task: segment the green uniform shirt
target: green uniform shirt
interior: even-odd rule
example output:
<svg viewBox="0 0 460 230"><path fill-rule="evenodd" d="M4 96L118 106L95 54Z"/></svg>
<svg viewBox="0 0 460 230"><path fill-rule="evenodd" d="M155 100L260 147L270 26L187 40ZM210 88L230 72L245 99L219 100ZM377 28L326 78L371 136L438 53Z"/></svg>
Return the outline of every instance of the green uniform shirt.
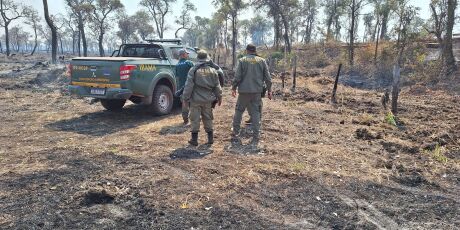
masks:
<svg viewBox="0 0 460 230"><path fill-rule="evenodd" d="M211 103L217 99L220 99L222 96L222 90L219 82L218 71L212 67L206 65L202 67L200 67L197 71L196 68L206 61L198 61L196 66L190 69L187 79L182 97L182 100L185 100L186 102L199 103L201 104L206 103Z"/></svg>
<svg viewBox="0 0 460 230"><path fill-rule="evenodd" d="M187 77L189 71L194 65L192 61L182 58L181 58L177 64L175 69L176 71L176 76L178 80L177 83L177 89L182 89L180 88L184 87Z"/></svg>
<svg viewBox="0 0 460 230"><path fill-rule="evenodd" d="M235 77L233 81L232 88L234 90L238 89L238 93L262 93L263 89L264 82L268 91L271 91L271 78L266 60L258 56L252 54L248 54L240 59L238 61L235 73Z"/></svg>

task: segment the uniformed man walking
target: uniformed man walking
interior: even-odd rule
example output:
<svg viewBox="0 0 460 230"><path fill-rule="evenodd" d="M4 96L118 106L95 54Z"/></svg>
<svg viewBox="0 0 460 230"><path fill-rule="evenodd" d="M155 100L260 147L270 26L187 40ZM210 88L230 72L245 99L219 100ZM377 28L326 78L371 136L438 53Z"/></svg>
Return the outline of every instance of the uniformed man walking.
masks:
<svg viewBox="0 0 460 230"><path fill-rule="evenodd" d="M233 120L233 127L232 140L235 141L239 140L239 135L242 116L245 110L248 109L248 110L252 124L253 136L251 143L257 145L259 141L260 129L260 121L262 106L262 94L264 90L264 84L267 91L267 95L270 100L272 99L271 82L271 75L270 77L268 66L265 60L257 55L255 45L249 44L246 49L246 55L240 59L238 61L232 86L232 96L236 97L238 89L238 97Z"/></svg>
<svg viewBox="0 0 460 230"><path fill-rule="evenodd" d="M213 103L217 103L220 107L222 100L222 90L219 81L218 71L208 61L207 51L201 50L198 53L198 61L194 67L190 69L185 85L184 91L182 97L182 101L186 104L190 103L190 114L189 116L191 124L191 139L189 143L194 146L198 146L198 134L200 127L200 119L203 122L204 128L207 133L208 140L207 144L213 144Z"/></svg>
<svg viewBox="0 0 460 230"><path fill-rule="evenodd" d="M175 71L176 69L176 76L178 79L177 84L177 88L180 89L179 91L183 90L187 77L189 71L194 65L192 61L188 60L189 56L189 52L185 49L180 49L179 52L179 61L176 66ZM189 115L189 106L184 103L182 103L182 116L184 123L184 125L188 123L189 121L188 117ZM181 95L177 95L175 96L179 96Z"/></svg>

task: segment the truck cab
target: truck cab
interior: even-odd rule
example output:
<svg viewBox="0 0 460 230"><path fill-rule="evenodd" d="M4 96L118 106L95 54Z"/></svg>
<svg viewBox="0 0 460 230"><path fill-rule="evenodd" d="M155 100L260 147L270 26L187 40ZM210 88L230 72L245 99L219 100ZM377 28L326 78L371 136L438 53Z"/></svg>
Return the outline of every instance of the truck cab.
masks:
<svg viewBox="0 0 460 230"><path fill-rule="evenodd" d="M113 111L121 110L128 99L136 104L145 104L155 115L164 115L170 113L173 105L174 93L177 89L177 80L175 74L175 67L179 60L179 50L185 48L190 52L190 59L196 59L196 51L192 48L181 45L180 40L172 39L160 39L156 40L148 40L148 43L128 44L121 45L119 50L114 51L111 57L78 57L71 60L69 67L70 77L69 92L80 97L90 97L98 99L105 109Z"/></svg>

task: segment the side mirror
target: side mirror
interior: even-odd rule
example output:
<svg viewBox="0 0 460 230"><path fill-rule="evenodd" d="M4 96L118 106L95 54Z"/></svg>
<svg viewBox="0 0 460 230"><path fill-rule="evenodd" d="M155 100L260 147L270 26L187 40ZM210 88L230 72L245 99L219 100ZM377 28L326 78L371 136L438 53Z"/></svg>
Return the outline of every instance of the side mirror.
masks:
<svg viewBox="0 0 460 230"><path fill-rule="evenodd" d="M119 52L119 50L114 50L111 55L111 57L114 57L115 55L116 52L118 54L115 56L118 56Z"/></svg>
<svg viewBox="0 0 460 230"><path fill-rule="evenodd" d="M161 59L167 59L167 57L165 51L163 49L159 49L158 52L159 55Z"/></svg>

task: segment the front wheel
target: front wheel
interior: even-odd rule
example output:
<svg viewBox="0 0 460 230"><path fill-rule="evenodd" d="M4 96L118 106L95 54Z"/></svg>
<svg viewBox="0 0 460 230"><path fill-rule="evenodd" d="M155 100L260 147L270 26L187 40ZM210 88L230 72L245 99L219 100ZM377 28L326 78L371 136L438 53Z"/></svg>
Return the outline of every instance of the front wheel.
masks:
<svg viewBox="0 0 460 230"><path fill-rule="evenodd" d="M110 111L120 111L123 107L126 102L126 100L108 99L101 99L100 101L102 106L106 109Z"/></svg>
<svg viewBox="0 0 460 230"><path fill-rule="evenodd" d="M164 85L159 85L155 87L152 98L152 103L150 106L151 109L155 115L165 115L170 113L173 106L173 94L170 88Z"/></svg>

